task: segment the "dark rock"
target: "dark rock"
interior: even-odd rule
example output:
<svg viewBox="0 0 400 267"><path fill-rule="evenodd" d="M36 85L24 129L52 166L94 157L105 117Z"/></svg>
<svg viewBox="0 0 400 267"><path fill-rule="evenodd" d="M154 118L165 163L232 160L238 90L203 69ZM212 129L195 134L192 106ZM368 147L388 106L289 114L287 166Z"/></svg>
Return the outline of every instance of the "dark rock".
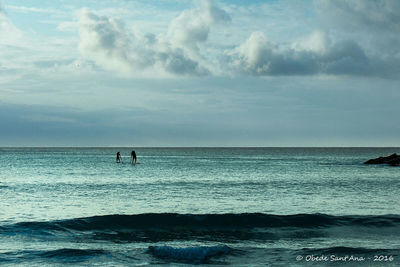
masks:
<svg viewBox="0 0 400 267"><path fill-rule="evenodd" d="M400 157L397 158L389 161L388 164L392 166L400 166Z"/></svg>
<svg viewBox="0 0 400 267"><path fill-rule="evenodd" d="M388 164L392 166L399 166L400 164L400 156L395 153L394 154L384 157L374 158L376 159L371 159L363 163L366 164Z"/></svg>

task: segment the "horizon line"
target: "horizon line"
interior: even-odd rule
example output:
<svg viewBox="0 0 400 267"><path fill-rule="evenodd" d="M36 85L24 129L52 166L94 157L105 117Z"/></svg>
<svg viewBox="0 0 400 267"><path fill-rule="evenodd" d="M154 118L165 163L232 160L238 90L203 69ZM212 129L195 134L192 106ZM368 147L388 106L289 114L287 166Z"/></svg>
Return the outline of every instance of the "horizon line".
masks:
<svg viewBox="0 0 400 267"><path fill-rule="evenodd" d="M0 146L0 149L15 148L146 148L144 149L151 148L207 148L400 148L400 146Z"/></svg>

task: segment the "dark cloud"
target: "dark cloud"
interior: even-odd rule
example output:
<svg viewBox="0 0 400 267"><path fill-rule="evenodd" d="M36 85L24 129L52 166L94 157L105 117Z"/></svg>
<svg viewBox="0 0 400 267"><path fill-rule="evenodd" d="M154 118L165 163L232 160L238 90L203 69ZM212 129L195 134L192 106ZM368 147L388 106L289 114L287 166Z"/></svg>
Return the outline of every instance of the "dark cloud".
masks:
<svg viewBox="0 0 400 267"><path fill-rule="evenodd" d="M190 75L195 74L200 75L204 75L208 74L208 70L201 67L199 63L192 60L184 56L184 53L178 49L173 50L175 51L169 51L169 53L164 53L162 52L157 54L157 59L162 65L165 70L171 73L185 75Z"/></svg>
<svg viewBox="0 0 400 267"><path fill-rule="evenodd" d="M374 72L370 65L372 61L365 54L362 48L356 43L352 41L345 41L343 42L339 42L335 44L324 54L320 56L315 58L319 63L320 68L319 72L330 74L362 75L368 75Z"/></svg>

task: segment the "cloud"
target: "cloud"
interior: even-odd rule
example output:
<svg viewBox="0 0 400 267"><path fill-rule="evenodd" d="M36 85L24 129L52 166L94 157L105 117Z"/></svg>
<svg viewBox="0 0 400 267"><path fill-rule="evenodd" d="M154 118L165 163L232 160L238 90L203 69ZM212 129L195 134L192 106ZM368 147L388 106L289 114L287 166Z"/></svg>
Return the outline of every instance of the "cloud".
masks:
<svg viewBox="0 0 400 267"><path fill-rule="evenodd" d="M58 30L62 32L75 32L78 27L77 23L74 21L64 21L60 23L59 23L57 27Z"/></svg>
<svg viewBox="0 0 400 267"><path fill-rule="evenodd" d="M253 32L247 40L241 45L230 53L228 60L231 66L235 69L250 75L277 75L309 73L315 72L311 61L308 65L304 58L305 53L298 53L294 50L289 50L281 52L279 47L268 40L262 32Z"/></svg>
<svg viewBox="0 0 400 267"><path fill-rule="evenodd" d="M214 50L204 45L208 41L212 28L221 25L226 25L232 21L231 16L212 1L202 1L199 5L192 9L182 11L179 16L170 22L167 35L142 34L139 29L131 30L121 21L86 10L82 11L79 17L80 51L84 57L92 60L98 65L108 70L120 71L129 75L137 73L151 73L181 75L193 75L197 76L221 73L260 76L320 75L318 74L393 77L400 68L400 56L394 56L396 51L392 52L389 58L387 53L379 53L379 49L371 49L370 44L366 39L338 38L327 30L316 30L308 36L289 42L278 42L269 40L263 32L253 32L243 43L224 53L219 49ZM337 13L344 17L343 21L359 27L373 25L376 29L390 23L397 30L398 19L390 8L397 9L397 3L389 1L380 5L369 1L324 1L316 2L317 11L321 14L331 8ZM377 11L370 11L371 7L376 7ZM385 41L385 45L390 47L389 43Z"/></svg>
<svg viewBox="0 0 400 267"><path fill-rule="evenodd" d="M45 8L28 7L22 6L18 6L8 5L7 8L10 9L20 12L25 13L33 13L31 12L40 13L46 13L53 14L60 13L59 11L55 9Z"/></svg>
<svg viewBox="0 0 400 267"><path fill-rule="evenodd" d="M331 44L332 43L330 38L328 34L327 33L323 31L318 30L313 32L312 31L311 35L303 37L292 45L292 49L293 48L297 50L303 50L313 52L320 54L325 53L327 49Z"/></svg>
<svg viewBox="0 0 400 267"><path fill-rule="evenodd" d="M126 74L132 74L139 71L154 71L154 70L176 75L205 75L210 72L197 59L192 57L185 51L187 47L200 41L205 41L208 34L209 28L203 37L198 37L198 28L192 28L185 31L186 34L195 40L183 46L179 45L175 45L176 40L171 41L161 36L156 36L152 34L143 34L138 31L130 31L125 27L124 23L116 19L98 15L86 9L80 12L78 28L79 26L80 39L79 48L82 55L94 61L99 65L108 70L121 71ZM223 19L223 13L221 14L212 6L208 5L208 23L215 22ZM178 26L179 22L173 22L173 28Z"/></svg>
<svg viewBox="0 0 400 267"><path fill-rule="evenodd" d="M384 64L383 68L388 69L393 68L398 71L400 64L400 1L394 0L356 0L352 1L346 0L323 0L315 2L316 10L321 22L325 27L333 32L336 32L349 39L356 41L366 52L370 56L376 57L380 62Z"/></svg>
<svg viewBox="0 0 400 267"><path fill-rule="evenodd" d="M318 10L325 18L330 20L336 24L341 25L344 29L351 30L357 29L357 30L390 32L391 33L395 32L399 33L400 29L400 18L399 14L400 10L400 2L397 0L321 0L315 2Z"/></svg>
<svg viewBox="0 0 400 267"><path fill-rule="evenodd" d="M236 71L247 74L257 76L292 75L314 75L318 74L339 75L361 75L391 76L399 72L400 62L396 61L383 60L366 54L363 48L355 42L351 40L332 42L326 33L316 32L309 37L291 45L279 44L269 41L263 33L259 32L253 32L250 36L243 44L231 51L228 50L226 58L228 64Z"/></svg>
<svg viewBox="0 0 400 267"><path fill-rule="evenodd" d="M79 27L80 39L79 48L81 53L85 56L94 60L98 64L105 67L107 69L117 69L119 68L127 72L132 70L133 65L139 66L140 65L139 61L140 59L132 48L130 43L129 36L124 32L125 30L121 22L104 16L98 16L85 8L81 13L79 19Z"/></svg>
<svg viewBox="0 0 400 267"><path fill-rule="evenodd" d="M0 3L0 45L13 45L20 44L21 40L23 36L22 32L14 25L7 15Z"/></svg>
<svg viewBox="0 0 400 267"><path fill-rule="evenodd" d="M264 32L254 31L244 42L233 49L225 51L223 64L228 65L235 73L257 76L321 75L376 76L387 78L397 78L400 68L400 15L400 2L395 0L384 1L376 0L324 0L315 2L316 10L322 20L328 22L324 30L318 29L316 23L311 35L295 40L284 40L273 41L268 39Z"/></svg>
<svg viewBox="0 0 400 267"><path fill-rule="evenodd" d="M77 60L86 61L87 65L94 66L136 77L154 77L222 75L277 76L304 75L344 75L394 77L400 69L400 21L398 13L400 5L398 1L343 0L331 1L325 0L315 1L315 11L329 26L319 28L318 20L311 16L307 27L286 24L276 20L282 16L262 16L266 27L256 23L253 17L248 20L241 20L242 13L233 12L240 7L209 0L193 2L197 5L182 12L168 23L162 22L166 27L149 30L159 34L147 33L146 26L135 20L125 22L115 18L123 8L93 10L83 9L77 14L78 21L64 21L57 24L61 34L79 29L79 51L81 56L73 55ZM23 33L15 27L0 7L0 45L32 46L32 42L22 42ZM293 9L281 20L286 20L288 16L296 17L297 5L278 2L274 4L268 3L257 3L241 6L249 17L262 7L275 5L275 9L289 6ZM19 11L50 12L50 8L23 7L9 6ZM31 53L28 57L36 59L31 61L58 61L51 56L39 58L37 53ZM36 49L44 55L43 43L36 43ZM75 48L75 35L71 40L70 50ZM40 62L33 67L48 66ZM134 10L135 17L141 12ZM307 33L311 35L303 37L298 37ZM280 33L274 35L274 28ZM125 17L133 18L125 13ZM246 32L251 28L250 35ZM229 14L224 10L231 10ZM143 20L140 16L137 21ZM244 25L233 24L238 22ZM228 25L236 27L224 27Z"/></svg>
<svg viewBox="0 0 400 267"><path fill-rule="evenodd" d="M231 16L223 10L219 8L211 1L203 1L200 6L194 9L184 11L170 23L168 35L171 37L173 44L184 49L198 50L198 44L205 42L207 40L212 26L229 23L231 20Z"/></svg>

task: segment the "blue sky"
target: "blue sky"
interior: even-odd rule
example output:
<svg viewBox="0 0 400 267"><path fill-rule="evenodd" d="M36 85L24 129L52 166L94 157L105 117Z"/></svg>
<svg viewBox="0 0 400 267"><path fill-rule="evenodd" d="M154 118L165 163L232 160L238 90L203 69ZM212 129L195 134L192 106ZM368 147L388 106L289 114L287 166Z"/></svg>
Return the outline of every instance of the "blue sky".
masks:
<svg viewBox="0 0 400 267"><path fill-rule="evenodd" d="M34 1L0 0L0 146L400 146L398 117L400 97L400 1L317 0L313 1L121 1Z"/></svg>

